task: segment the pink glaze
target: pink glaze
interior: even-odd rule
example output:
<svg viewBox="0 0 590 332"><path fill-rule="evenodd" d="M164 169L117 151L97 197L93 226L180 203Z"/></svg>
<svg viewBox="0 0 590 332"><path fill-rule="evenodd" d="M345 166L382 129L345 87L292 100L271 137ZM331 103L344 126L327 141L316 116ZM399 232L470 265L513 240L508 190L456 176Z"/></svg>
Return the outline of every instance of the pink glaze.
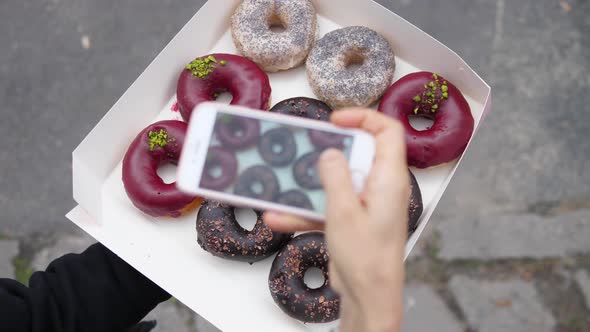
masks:
<svg viewBox="0 0 590 332"><path fill-rule="evenodd" d="M147 214L156 217L164 216L177 217L195 201L197 197L185 194L179 191L174 183L167 184L157 175L157 170L160 165L166 163L176 164L180 156L188 125L182 121L170 120L154 123L141 131L131 144L123 160L122 178L127 195L137 208ZM168 143L163 147L157 146L150 152L148 136L150 132L158 132L162 129L168 133Z"/></svg>
<svg viewBox="0 0 590 332"><path fill-rule="evenodd" d="M451 161L459 157L465 149L470 139L474 129L474 120L469 105L460 91L451 83L447 81L442 77L429 72L417 72L403 77L392 85L385 94L379 106L379 111L400 120L406 130L407 156L409 165L421 168L427 168ZM431 128L422 131L414 129L411 125L409 119L409 115L417 115L432 119L434 123ZM424 94L427 90L435 94L437 108L433 113L431 105L424 103ZM430 89L429 83L434 81L441 83L446 82L448 98L443 98L439 84L436 91ZM414 101L415 96L421 96L421 102ZM414 112L418 106L417 114Z"/></svg>
<svg viewBox="0 0 590 332"><path fill-rule="evenodd" d="M231 104L236 105L243 106L255 109L267 110L269 106L271 91L268 75L263 71L253 62L243 57L229 54L211 54L218 62L225 61L225 65L218 64L212 72L203 78L196 77L189 69L184 69L179 78L177 88L177 96L180 112L184 120L188 121L193 110L197 105L203 102L216 100L216 95L225 92L231 93L233 97ZM206 59L209 55L202 57Z"/></svg>

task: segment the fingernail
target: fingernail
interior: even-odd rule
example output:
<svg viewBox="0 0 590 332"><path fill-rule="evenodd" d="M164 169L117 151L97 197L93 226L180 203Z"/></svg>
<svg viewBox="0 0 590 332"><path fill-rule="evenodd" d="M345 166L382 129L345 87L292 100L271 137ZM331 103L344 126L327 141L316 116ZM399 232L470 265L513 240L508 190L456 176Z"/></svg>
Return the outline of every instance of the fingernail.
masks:
<svg viewBox="0 0 590 332"><path fill-rule="evenodd" d="M320 158L322 162L335 160L340 158L341 157L341 153L339 150L332 148L326 150L321 154Z"/></svg>

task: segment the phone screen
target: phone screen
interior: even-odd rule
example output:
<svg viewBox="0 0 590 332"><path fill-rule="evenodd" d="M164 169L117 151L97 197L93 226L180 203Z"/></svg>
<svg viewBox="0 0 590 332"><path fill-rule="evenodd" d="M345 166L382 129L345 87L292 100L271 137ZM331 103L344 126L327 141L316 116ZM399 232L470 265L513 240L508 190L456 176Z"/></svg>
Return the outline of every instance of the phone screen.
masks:
<svg viewBox="0 0 590 332"><path fill-rule="evenodd" d="M321 185L317 168L317 160L322 151L328 148L340 149L349 159L354 136L328 131L295 126L285 123L240 116L239 111L227 112L219 110L217 114L210 139L206 158L200 179L200 187L206 189L304 209L323 214L325 210L325 195Z"/></svg>

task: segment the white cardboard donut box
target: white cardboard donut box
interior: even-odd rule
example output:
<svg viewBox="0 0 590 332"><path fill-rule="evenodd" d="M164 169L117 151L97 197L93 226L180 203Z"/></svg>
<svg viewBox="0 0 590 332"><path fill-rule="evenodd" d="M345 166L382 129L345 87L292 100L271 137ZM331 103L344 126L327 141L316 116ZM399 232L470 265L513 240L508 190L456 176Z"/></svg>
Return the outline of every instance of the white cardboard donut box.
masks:
<svg viewBox="0 0 590 332"><path fill-rule="evenodd" d="M121 181L121 161L130 143L140 130L152 122L164 119L180 119L180 113L173 111L178 75L187 63L199 56L215 52L236 53L229 28L230 17L240 0L211 0L206 3L145 70L73 152L73 196L78 205L67 215L69 219L182 302L224 331L331 331L339 322L323 324L304 324L285 315L275 304L268 289L267 280L272 258L251 265L219 259L203 251L197 244L195 226L196 211L177 220L149 217L135 208L127 197ZM320 36L339 27L361 25L369 27L379 32L387 38L395 50L397 65L394 81L409 73L424 70L438 73L452 82L463 92L472 110L477 130L491 107L491 88L454 52L427 34L372 0L312 0L319 15ZM424 209L419 228L407 243L406 256L411 251L430 218L461 160L425 170L412 169L422 190ZM292 97L303 96L314 97L302 67L270 75L273 103ZM106 145L103 137L109 137Z"/></svg>

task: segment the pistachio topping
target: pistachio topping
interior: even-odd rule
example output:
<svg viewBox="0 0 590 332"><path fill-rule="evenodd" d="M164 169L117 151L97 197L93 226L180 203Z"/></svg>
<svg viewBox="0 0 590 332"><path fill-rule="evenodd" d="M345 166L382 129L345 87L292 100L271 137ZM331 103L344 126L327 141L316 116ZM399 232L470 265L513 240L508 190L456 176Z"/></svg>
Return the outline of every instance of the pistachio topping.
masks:
<svg viewBox="0 0 590 332"><path fill-rule="evenodd" d="M449 98L449 89L448 84L446 80L441 80L438 74L433 73L432 77L434 80L424 85L424 90L420 93L412 98L415 104L414 114L418 114L420 112L430 113L434 113L438 111L440 107L440 103L444 100Z"/></svg>
<svg viewBox="0 0 590 332"><path fill-rule="evenodd" d="M166 130L162 129L161 130L157 132L153 131L149 131L148 135L149 141L149 150L153 152L156 146L162 147L165 147L168 142L168 134Z"/></svg>

